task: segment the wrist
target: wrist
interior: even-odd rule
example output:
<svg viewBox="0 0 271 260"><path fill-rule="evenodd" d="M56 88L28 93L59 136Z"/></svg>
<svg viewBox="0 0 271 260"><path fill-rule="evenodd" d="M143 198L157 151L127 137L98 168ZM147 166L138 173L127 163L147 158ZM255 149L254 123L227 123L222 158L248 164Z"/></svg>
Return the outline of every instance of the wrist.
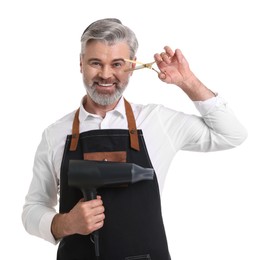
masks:
<svg viewBox="0 0 271 260"><path fill-rule="evenodd" d="M68 216L68 214L66 213L64 214L56 214L53 219L52 222L51 226L51 230L52 234L56 240L58 240L62 238L71 234L67 218Z"/></svg>
<svg viewBox="0 0 271 260"><path fill-rule="evenodd" d="M193 75L186 80L182 82L182 83L179 87L187 94L192 101L202 101L206 100L215 96L215 93L213 92L204 85L198 78Z"/></svg>

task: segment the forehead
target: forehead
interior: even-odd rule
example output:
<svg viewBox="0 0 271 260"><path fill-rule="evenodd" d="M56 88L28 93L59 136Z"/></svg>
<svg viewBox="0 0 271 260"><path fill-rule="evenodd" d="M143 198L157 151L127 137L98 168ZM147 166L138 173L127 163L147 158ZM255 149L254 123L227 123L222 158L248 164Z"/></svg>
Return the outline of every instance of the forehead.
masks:
<svg viewBox="0 0 271 260"><path fill-rule="evenodd" d="M107 43L99 41L90 41L86 46L84 55L86 59L98 59L103 61L107 61L111 60L120 59L126 58L130 56L130 53L128 45L126 42L119 42L112 45L110 45Z"/></svg>

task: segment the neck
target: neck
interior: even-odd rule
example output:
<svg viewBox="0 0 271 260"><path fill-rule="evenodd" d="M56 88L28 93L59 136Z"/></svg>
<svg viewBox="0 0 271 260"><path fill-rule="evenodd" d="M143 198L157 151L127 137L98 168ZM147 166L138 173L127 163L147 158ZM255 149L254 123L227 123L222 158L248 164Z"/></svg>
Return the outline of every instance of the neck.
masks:
<svg viewBox="0 0 271 260"><path fill-rule="evenodd" d="M100 105L96 103L90 98L87 96L83 105L84 105L85 110L90 113L98 115L104 118L107 112L113 110L116 106L119 101L119 100L110 105L105 105L107 106Z"/></svg>

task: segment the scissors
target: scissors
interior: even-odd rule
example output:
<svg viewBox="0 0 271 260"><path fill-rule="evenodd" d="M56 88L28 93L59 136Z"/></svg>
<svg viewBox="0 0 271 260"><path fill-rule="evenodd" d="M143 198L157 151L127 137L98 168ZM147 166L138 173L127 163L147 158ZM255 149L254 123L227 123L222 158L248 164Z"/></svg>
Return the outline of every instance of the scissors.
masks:
<svg viewBox="0 0 271 260"><path fill-rule="evenodd" d="M155 61L148 63L143 63L135 60L125 59L124 59L125 61L136 64L141 64L141 65L134 68L129 69L125 70L125 72L132 71L140 69L142 69L146 68L151 69L158 73L158 74L161 73L152 67L152 66L155 62Z"/></svg>

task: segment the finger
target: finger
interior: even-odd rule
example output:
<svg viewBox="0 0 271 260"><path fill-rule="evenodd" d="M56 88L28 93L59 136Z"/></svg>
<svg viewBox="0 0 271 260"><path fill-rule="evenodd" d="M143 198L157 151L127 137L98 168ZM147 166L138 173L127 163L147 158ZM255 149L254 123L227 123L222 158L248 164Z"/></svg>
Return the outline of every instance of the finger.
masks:
<svg viewBox="0 0 271 260"><path fill-rule="evenodd" d="M164 62L169 63L167 62L171 59L170 58L166 52L161 52L160 54L156 53L154 56L156 63L158 64L164 61Z"/></svg>
<svg viewBox="0 0 271 260"><path fill-rule="evenodd" d="M101 228L104 224L105 215L102 212L101 214L95 215L90 218L88 218L88 223L86 224L86 228L87 228L85 233L88 234L90 232L92 232L96 230Z"/></svg>
<svg viewBox="0 0 271 260"><path fill-rule="evenodd" d="M182 64L183 68L188 69L189 69L189 65L186 59L182 53L181 50L177 49L176 48L175 54L176 52L176 57L178 62Z"/></svg>
<svg viewBox="0 0 271 260"><path fill-rule="evenodd" d="M92 200L91 203L91 207L94 207L92 208L97 207L98 207L103 205L103 201L100 199L95 199L97 200Z"/></svg>
<svg viewBox="0 0 271 260"><path fill-rule="evenodd" d="M105 208L103 206L99 206L99 207L92 208L93 215L97 215L101 214L105 212Z"/></svg>
<svg viewBox="0 0 271 260"><path fill-rule="evenodd" d="M166 61L164 62L168 64L170 61L171 56L170 58L169 55L167 53L163 52L160 54L160 55L163 61Z"/></svg>
<svg viewBox="0 0 271 260"><path fill-rule="evenodd" d="M93 199L95 200L83 201L82 203L82 207L86 208L87 209L91 209L102 206L103 205L103 201L100 199Z"/></svg>
<svg viewBox="0 0 271 260"><path fill-rule="evenodd" d="M160 55L161 54L157 53L154 55L155 62L158 64L162 62L163 60Z"/></svg>
<svg viewBox="0 0 271 260"><path fill-rule="evenodd" d="M166 73L164 72L160 72L158 75L159 79L163 81L165 81L166 77Z"/></svg>
<svg viewBox="0 0 271 260"><path fill-rule="evenodd" d="M104 212L100 212L99 214L93 215L93 223L96 223L103 222L105 218L105 216Z"/></svg>
<svg viewBox="0 0 271 260"><path fill-rule="evenodd" d="M91 232L95 231L103 227L104 223L104 220L100 220L102 221L99 221L94 224Z"/></svg>
<svg viewBox="0 0 271 260"><path fill-rule="evenodd" d="M182 64L184 57L180 49L176 49L175 53L176 55L177 60L180 64L181 62Z"/></svg>
<svg viewBox="0 0 271 260"><path fill-rule="evenodd" d="M166 53L169 58L173 57L175 53L174 52L169 46L165 46L164 49Z"/></svg>

